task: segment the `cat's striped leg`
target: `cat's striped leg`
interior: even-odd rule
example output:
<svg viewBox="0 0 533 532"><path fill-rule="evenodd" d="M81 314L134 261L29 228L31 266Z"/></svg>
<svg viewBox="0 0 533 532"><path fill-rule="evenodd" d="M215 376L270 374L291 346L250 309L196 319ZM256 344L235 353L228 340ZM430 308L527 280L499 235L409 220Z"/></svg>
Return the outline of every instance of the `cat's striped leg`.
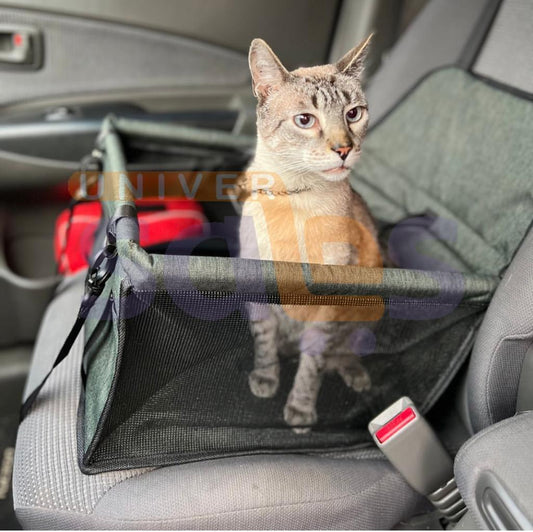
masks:
<svg viewBox="0 0 533 532"><path fill-rule="evenodd" d="M310 328L303 333L300 343L300 355L298 368L291 391L284 409L284 418L287 424L291 425L295 432L308 432L313 424L317 422L316 402L322 381L325 365L324 352L328 336L318 328Z"/></svg>
<svg viewBox="0 0 533 532"><path fill-rule="evenodd" d="M254 342L254 369L249 376L249 383L251 391L255 396L263 398L269 398L275 395L279 386L279 376L280 370L276 339L277 329L277 321L276 317L269 307L265 305L260 305L253 303L247 303L247 309L248 317Z"/></svg>
<svg viewBox="0 0 533 532"><path fill-rule="evenodd" d="M376 343L375 335L373 331L374 325L366 325L368 326L356 328L348 337L340 354L336 354L334 360L337 371L348 387L357 392L368 391L371 387L371 380L370 376L362 363L362 356L369 355L375 351Z"/></svg>

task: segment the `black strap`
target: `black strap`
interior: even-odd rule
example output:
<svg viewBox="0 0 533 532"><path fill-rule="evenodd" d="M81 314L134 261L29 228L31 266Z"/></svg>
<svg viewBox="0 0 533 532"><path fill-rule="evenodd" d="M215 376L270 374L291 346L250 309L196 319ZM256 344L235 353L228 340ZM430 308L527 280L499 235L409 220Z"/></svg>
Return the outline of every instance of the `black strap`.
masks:
<svg viewBox="0 0 533 532"><path fill-rule="evenodd" d="M90 310L102 292L107 281L111 276L115 268L117 258L116 235L118 221L123 218L130 218L137 221L135 206L127 204L116 206L115 212L108 224L107 231L107 242L103 250L98 253L88 272L85 282L85 293L75 322L51 368L39 384L31 393L23 403L20 413L20 421L22 422L29 412L41 390L57 365L66 358L70 351L85 322Z"/></svg>
<svg viewBox="0 0 533 532"><path fill-rule="evenodd" d="M117 258L117 250L113 234L113 242L107 244L105 248L97 255L93 264L89 270L85 282L85 291L75 323L67 337L56 358L52 367L39 384L31 393L24 402L21 408L20 415L20 421L22 422L29 412L41 390L57 365L67 357L88 316L89 312L102 292L107 281L113 273Z"/></svg>
<svg viewBox="0 0 533 532"><path fill-rule="evenodd" d="M55 360L52 367L39 384L26 399L23 404L20 411L20 422L22 422L27 415L40 392L55 368L57 366L66 358L70 351L86 320L86 315L84 318L79 314L71 330L61 348L58 355Z"/></svg>

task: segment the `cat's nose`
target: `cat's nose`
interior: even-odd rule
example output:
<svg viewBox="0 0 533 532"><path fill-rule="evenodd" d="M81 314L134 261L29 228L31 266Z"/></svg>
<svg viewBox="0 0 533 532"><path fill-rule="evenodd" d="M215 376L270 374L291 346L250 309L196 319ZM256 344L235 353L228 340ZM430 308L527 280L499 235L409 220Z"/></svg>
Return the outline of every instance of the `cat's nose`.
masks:
<svg viewBox="0 0 533 532"><path fill-rule="evenodd" d="M347 157L352 148L352 145L345 145L343 146L337 145L331 148L331 149L337 153L343 161L346 160Z"/></svg>

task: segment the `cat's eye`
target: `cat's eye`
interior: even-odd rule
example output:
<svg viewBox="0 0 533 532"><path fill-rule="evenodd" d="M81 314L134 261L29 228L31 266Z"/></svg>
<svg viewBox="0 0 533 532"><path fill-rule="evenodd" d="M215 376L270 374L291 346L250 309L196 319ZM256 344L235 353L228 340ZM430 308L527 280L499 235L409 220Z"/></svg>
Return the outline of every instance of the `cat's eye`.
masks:
<svg viewBox="0 0 533 532"><path fill-rule="evenodd" d="M303 114L299 114L294 117L294 121L297 126L301 128L310 128L314 126L316 122L316 117L311 114L305 113Z"/></svg>
<svg viewBox="0 0 533 532"><path fill-rule="evenodd" d="M357 106L349 110L346 114L346 118L349 123L354 123L358 121L362 118L363 112L363 107L359 106Z"/></svg>

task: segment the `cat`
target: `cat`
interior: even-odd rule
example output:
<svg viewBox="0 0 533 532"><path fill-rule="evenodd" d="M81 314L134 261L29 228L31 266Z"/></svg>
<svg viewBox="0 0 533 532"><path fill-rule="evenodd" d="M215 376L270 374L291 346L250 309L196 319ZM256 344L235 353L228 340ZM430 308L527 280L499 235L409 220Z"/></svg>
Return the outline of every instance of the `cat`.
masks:
<svg viewBox="0 0 533 532"><path fill-rule="evenodd" d="M255 155L238 186L239 199L242 203L242 216L239 232L240 256L246 258L339 265L382 266L376 226L365 202L350 186L347 175L359 157L368 124L367 104L360 81L371 36L333 64L303 68L289 72L266 43L260 39L252 40L249 57L253 93L257 99L257 145ZM284 421L298 432L305 432L317 421L316 402L324 371L336 370L347 385L358 391L370 389L370 378L354 351L357 347L357 338L353 336L353 323L342 323L342 315L351 309L328 306L303 306L293 308L289 315L279 306L248 303L247 311L254 343L254 368L249 377L249 386L255 397L272 398L279 388L279 353L287 354L295 344L300 363L284 409Z"/></svg>

